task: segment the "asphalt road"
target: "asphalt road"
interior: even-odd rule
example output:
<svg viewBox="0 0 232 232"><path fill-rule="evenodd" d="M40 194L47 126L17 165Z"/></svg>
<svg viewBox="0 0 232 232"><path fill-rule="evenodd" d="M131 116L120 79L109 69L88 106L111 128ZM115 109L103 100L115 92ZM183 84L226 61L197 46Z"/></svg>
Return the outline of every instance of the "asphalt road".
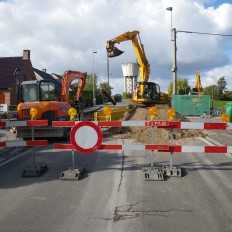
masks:
<svg viewBox="0 0 232 232"><path fill-rule="evenodd" d="M53 143L46 147L39 147L35 149L36 159L36 165L48 165L48 170L41 177L31 178L21 178L22 171L33 164L33 150L27 151L16 159L0 168L0 232L32 232L48 231L61 232L65 231L69 232L84 231L88 232L129 231L134 232L167 231L190 232L195 231L227 232L232 231L232 161L231 155L225 154L180 153L174 154L174 164L180 166L185 172L184 177L173 177L167 178L163 181L145 181L142 168L150 166L150 158L151 152L135 151L114 151L110 152L100 151L85 156L75 151L75 167L84 167L88 170L79 181L63 181L59 179L61 172L72 165L71 151L53 149ZM224 132L211 131L208 139L196 139L192 145L231 145L231 134ZM155 153L155 167L161 167L169 164L169 153ZM110 143L133 143L133 140L104 141Z"/></svg>

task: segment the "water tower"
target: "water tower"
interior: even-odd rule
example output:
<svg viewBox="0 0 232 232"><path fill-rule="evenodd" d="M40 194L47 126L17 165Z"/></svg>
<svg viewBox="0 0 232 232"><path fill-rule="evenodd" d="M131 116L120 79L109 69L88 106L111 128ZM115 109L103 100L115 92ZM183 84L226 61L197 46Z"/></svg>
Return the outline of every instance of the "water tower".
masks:
<svg viewBox="0 0 232 232"><path fill-rule="evenodd" d="M136 88L137 79L139 70L139 64L135 63L124 63L123 65L122 63L122 68L124 79L124 92L129 93L133 93L135 88Z"/></svg>

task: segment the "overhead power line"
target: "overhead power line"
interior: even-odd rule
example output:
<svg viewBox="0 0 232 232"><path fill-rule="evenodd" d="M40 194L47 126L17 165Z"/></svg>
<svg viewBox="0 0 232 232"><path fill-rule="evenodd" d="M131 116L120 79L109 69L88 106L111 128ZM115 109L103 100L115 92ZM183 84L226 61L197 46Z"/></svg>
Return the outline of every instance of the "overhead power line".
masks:
<svg viewBox="0 0 232 232"><path fill-rule="evenodd" d="M198 32L189 31L177 30L177 32L187 33L196 34L208 35L217 36L232 37L232 35L228 34L224 34L214 33Z"/></svg>

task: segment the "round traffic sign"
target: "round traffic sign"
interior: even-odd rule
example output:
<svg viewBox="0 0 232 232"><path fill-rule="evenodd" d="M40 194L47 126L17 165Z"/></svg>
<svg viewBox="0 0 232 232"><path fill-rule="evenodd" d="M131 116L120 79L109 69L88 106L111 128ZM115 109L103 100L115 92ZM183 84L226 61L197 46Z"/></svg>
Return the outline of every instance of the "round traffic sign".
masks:
<svg viewBox="0 0 232 232"><path fill-rule="evenodd" d="M72 129L70 133L70 140L72 144L75 148L78 151L86 154L91 153L97 150L102 143L102 135L101 130L95 123L88 121L84 121L77 123Z"/></svg>

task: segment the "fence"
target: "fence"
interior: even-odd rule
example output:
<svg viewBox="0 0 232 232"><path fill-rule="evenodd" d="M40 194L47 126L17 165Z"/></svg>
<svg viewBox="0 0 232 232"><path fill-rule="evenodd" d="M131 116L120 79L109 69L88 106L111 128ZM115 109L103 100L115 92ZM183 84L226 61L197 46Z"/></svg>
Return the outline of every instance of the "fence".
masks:
<svg viewBox="0 0 232 232"><path fill-rule="evenodd" d="M152 120L150 121L97 121L93 122L87 121L86 122L80 121L56 121L51 125L54 127L72 127L70 135L71 144L54 144L54 149L67 149L72 151L72 158L73 164L72 168L62 172L61 179L78 179L84 173L85 168L81 167L77 169L74 166L74 150L87 154L94 152L97 150L130 150L166 152L170 152L170 166L159 169L154 168L153 164L153 160L151 160L151 167L143 169L145 180L163 180L165 176L181 176L181 167L173 167L172 155L175 153L189 152L194 153L232 153L232 146L187 146L173 145L173 129L224 130L232 130L232 124L223 122L222 123L204 122L187 122L165 121L160 121ZM127 127L126 126L135 127L152 127L152 144L104 144L102 141L102 127ZM47 146L48 144L47 140L35 140L33 132L35 126L44 126L48 125L47 120L10 121L0 121L0 127L5 127L30 126L32 129L32 140L26 141L10 141L0 142L0 147L5 147L28 146L32 147L37 146ZM154 144L154 127L161 128L165 128L170 130L170 144ZM23 171L22 176L40 176L48 167L37 167L35 161L35 153L33 149L33 165L27 169Z"/></svg>
<svg viewBox="0 0 232 232"><path fill-rule="evenodd" d="M147 150L161 152L170 152L170 166L166 166L161 169L154 168L153 163L153 157L151 160L151 168L143 168L144 176L145 180L164 180L164 176L182 176L182 172L181 168L177 166L175 168L173 165L173 153L177 152L179 153L183 152L200 153L228 153L232 152L232 146L185 146L173 145L173 129L193 129L216 130L231 130L232 126L231 123L220 123L192 122L184 122L162 121L128 121L90 122L85 123L72 121L73 122L53 122L53 127L73 127L71 133L71 144L55 144L54 147L56 149L62 149L77 150L83 153L88 154L97 150L138 150L143 151ZM98 127L121 127L124 126L141 126L152 127L152 142L154 143L154 127L161 128L165 128L170 130L170 144L103 144L102 141L102 134ZM88 135L96 133L95 137L89 139ZM88 138L87 143L83 139ZM88 141L91 141L91 144L88 144ZM88 129L92 127L92 131ZM154 155L152 152L152 157ZM87 130L84 128L88 128Z"/></svg>
<svg viewBox="0 0 232 232"><path fill-rule="evenodd" d="M4 148L5 147L32 147L33 149L32 154L33 152L33 164L27 168L22 172L22 177L36 177L40 176L47 170L47 166L37 166L35 160L35 152L34 147L41 146L47 146L49 141L45 140L35 140L34 137L34 127L39 126L47 126L49 121L45 120L38 120L18 121L12 121L8 120L6 121L1 121L0 123L0 127L17 127L21 126L26 127L31 127L32 135L32 140L23 141L10 141L0 142L0 147Z"/></svg>

